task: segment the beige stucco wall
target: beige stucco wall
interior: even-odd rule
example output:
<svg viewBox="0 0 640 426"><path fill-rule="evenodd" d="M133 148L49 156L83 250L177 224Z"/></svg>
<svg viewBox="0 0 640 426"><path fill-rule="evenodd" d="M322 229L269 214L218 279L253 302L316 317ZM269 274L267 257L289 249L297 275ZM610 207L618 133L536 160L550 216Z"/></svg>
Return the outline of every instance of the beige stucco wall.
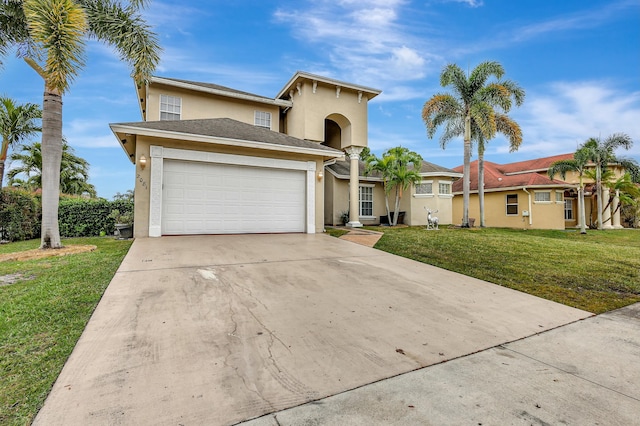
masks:
<svg viewBox="0 0 640 426"><path fill-rule="evenodd" d="M306 81L300 85L300 92L295 88L293 92L293 107L287 111L286 119L286 126L285 133L298 138L324 142L324 122L326 118L331 119L339 124L342 130L342 148L352 145L368 146L367 131L368 116L367 105L367 98L365 94L358 103L358 93L353 90L343 88L337 98L335 86L330 86L323 83L318 83L315 94L313 91L313 85L311 81Z"/></svg>
<svg viewBox="0 0 640 426"><path fill-rule="evenodd" d="M135 210L134 237L149 237L150 188L151 175L150 146L154 145L170 148L230 154L303 161L314 161L316 165L315 177L319 171L323 170L323 159L315 156L299 154L278 152L255 149L224 146L205 143L192 142L154 138L142 136L138 136L136 146L136 159L143 155L147 158L147 165L143 170L138 163L135 168L135 205ZM324 195L323 181L316 178L314 179L315 189L315 233L323 232L324 226L323 222L324 210Z"/></svg>
<svg viewBox="0 0 640 426"><path fill-rule="evenodd" d="M439 184L441 181L451 183L452 179L448 177L427 177L423 180L432 182L433 195L415 195L415 186L412 185L410 189L404 194L401 206L401 211L405 211L405 224L412 226L426 226L427 222L427 214L425 207L436 213L432 215L438 217L439 224L452 224L453 212L453 196L449 194L439 194Z"/></svg>
<svg viewBox="0 0 640 426"><path fill-rule="evenodd" d="M200 92L194 92L155 83L149 87L147 103L147 121L158 121L160 116L160 95L167 95L181 98L181 119L230 118L249 124L254 125L255 111L271 112L271 130L280 131L279 106L214 95Z"/></svg>
<svg viewBox="0 0 640 426"><path fill-rule="evenodd" d="M490 227L500 227L530 229L565 229L564 212L564 203L555 201L555 190L551 190L551 202L535 203L533 190L528 190L531 197L531 204L529 204L529 195L521 189L517 190L485 193L485 226ZM453 197L453 224L462 224L463 198L461 194ZM518 194L518 215L506 215L506 198L506 194ZM475 218L475 226L479 226L479 206L477 193L470 195L469 218ZM523 217L523 211L529 211L531 217Z"/></svg>
<svg viewBox="0 0 640 426"><path fill-rule="evenodd" d="M333 226L339 226L343 225L341 218L342 213L349 210L349 180L338 179L330 173L326 172L325 177L325 224ZM361 181L360 184L369 185L374 184L373 201L373 218L360 218L360 222L364 225L374 225L380 223L380 216L386 215L386 210L384 196L384 192L380 183L378 182Z"/></svg>

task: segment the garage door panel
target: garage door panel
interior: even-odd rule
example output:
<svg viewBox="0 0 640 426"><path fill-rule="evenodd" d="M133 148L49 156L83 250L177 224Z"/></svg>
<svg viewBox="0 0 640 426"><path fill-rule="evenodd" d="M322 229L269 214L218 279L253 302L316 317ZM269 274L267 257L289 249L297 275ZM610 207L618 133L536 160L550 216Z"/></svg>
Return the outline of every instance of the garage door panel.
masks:
<svg viewBox="0 0 640 426"><path fill-rule="evenodd" d="M164 160L163 185L162 233L166 235L177 234L259 233L282 232L304 232L306 213L306 175L305 171L249 167L211 163L203 163L173 160Z"/></svg>

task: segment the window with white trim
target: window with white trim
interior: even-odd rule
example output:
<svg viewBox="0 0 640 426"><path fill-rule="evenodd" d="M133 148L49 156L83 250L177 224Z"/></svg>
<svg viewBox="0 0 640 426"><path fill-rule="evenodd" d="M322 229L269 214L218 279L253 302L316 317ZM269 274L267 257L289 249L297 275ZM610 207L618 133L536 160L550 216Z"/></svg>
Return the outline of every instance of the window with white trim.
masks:
<svg viewBox="0 0 640 426"><path fill-rule="evenodd" d="M537 202L550 202L551 200L551 192L549 191L535 191L534 194L534 201Z"/></svg>
<svg viewBox="0 0 640 426"><path fill-rule="evenodd" d="M181 98L167 95L160 95L160 120L181 120Z"/></svg>
<svg viewBox="0 0 640 426"><path fill-rule="evenodd" d="M565 220L572 220L574 219L573 206L573 199L565 199L564 202L564 216Z"/></svg>
<svg viewBox="0 0 640 426"><path fill-rule="evenodd" d="M556 198L556 202L559 203L563 203L564 201L564 191L555 190L557 191L555 191Z"/></svg>
<svg viewBox="0 0 640 426"><path fill-rule="evenodd" d="M506 215L518 215L518 195L516 194L507 194L506 197Z"/></svg>
<svg viewBox="0 0 640 426"><path fill-rule="evenodd" d="M254 125L259 127L263 127L271 129L271 113L269 112L259 111L255 111L254 118Z"/></svg>
<svg viewBox="0 0 640 426"><path fill-rule="evenodd" d="M422 181L422 182L416 185L415 186L415 194L418 195L432 195L433 193L433 185L432 181Z"/></svg>
<svg viewBox="0 0 640 426"><path fill-rule="evenodd" d="M442 195L450 195L451 193L451 183L449 182L439 182L439 194Z"/></svg>
<svg viewBox="0 0 640 426"><path fill-rule="evenodd" d="M359 185L359 217L373 217L373 193L374 185Z"/></svg>

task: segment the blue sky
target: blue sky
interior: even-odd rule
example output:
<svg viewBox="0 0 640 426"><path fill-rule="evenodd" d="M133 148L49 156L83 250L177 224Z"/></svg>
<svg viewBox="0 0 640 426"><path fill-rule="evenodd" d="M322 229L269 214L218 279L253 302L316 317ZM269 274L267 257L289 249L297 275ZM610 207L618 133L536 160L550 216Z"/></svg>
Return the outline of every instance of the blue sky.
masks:
<svg viewBox="0 0 640 426"><path fill-rule="evenodd" d="M526 103L509 114L522 126L524 140L519 152L509 154L507 143L499 137L489 142L486 160L505 163L574 151L587 138L627 132L636 143L631 151L617 153L640 160L640 0L534 0L305 0L215 1L153 1L145 14L159 36L164 51L157 75L219 84L273 98L297 69L379 89L384 92L369 103L369 145L376 154L400 144L420 153L424 159L450 168L462 164L462 141L452 141L444 151L440 148L438 136L428 140L421 116L422 104L433 95L444 90L439 85L439 73L448 62L469 70L484 60L496 60L504 65L507 78L517 81L526 91ZM108 123L142 120L129 72L108 47L94 41L87 44L87 65L64 98L64 134L77 153L91 163L91 182L97 187L99 196L109 198L134 186L134 170L109 128ZM0 71L0 93L22 102L41 103L43 83L28 66L11 56Z"/></svg>

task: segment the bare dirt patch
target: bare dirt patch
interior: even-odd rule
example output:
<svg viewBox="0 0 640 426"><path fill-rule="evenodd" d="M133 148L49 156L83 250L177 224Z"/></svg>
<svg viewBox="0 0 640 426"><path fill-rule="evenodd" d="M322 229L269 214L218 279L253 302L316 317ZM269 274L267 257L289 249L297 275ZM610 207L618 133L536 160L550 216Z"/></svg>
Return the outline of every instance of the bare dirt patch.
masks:
<svg viewBox="0 0 640 426"><path fill-rule="evenodd" d="M65 246L59 249L50 249L44 250L40 249L36 249L19 252L0 254L0 262L9 261L22 261L38 259L57 256L62 256L87 252L94 251L97 247L93 245L68 245L70 246Z"/></svg>

